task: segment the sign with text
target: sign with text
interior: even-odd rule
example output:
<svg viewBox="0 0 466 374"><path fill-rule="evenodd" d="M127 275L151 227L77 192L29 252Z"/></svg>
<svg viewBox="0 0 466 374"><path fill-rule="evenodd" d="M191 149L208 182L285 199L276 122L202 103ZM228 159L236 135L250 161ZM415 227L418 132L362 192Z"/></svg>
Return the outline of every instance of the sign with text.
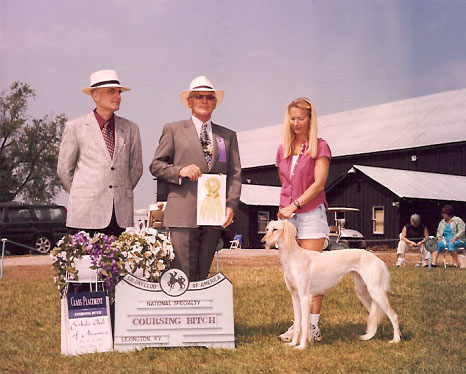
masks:
<svg viewBox="0 0 466 374"><path fill-rule="evenodd" d="M67 293L66 298L61 299L61 353L67 355L74 355L87 353L111 351L113 347L112 334L108 298L104 292L80 292L78 293Z"/></svg>
<svg viewBox="0 0 466 374"><path fill-rule="evenodd" d="M185 274L180 269L171 269L164 274L159 283L150 282L128 275L116 286L115 309L115 326L114 349L120 351L126 351L151 347L166 347L199 346L222 348L235 348L234 336L233 291L231 282L220 272L205 281L189 282Z"/></svg>

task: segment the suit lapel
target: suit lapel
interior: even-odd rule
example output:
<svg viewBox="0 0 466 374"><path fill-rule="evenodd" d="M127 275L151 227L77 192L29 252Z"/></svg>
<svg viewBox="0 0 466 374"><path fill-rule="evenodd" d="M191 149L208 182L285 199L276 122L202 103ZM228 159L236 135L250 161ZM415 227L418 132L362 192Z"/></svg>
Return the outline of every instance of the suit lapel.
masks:
<svg viewBox="0 0 466 374"><path fill-rule="evenodd" d="M101 131L98 123L93 112L91 112L87 117L86 123L85 123L88 128L90 141L94 143L97 149L99 149L108 158L109 162L111 159Z"/></svg>
<svg viewBox="0 0 466 374"><path fill-rule="evenodd" d="M115 148L114 155L113 159L115 160L119 153L120 152L127 141L126 137L127 137L128 133L126 127L124 126L120 117L115 116Z"/></svg>
<svg viewBox="0 0 466 374"><path fill-rule="evenodd" d="M195 153L198 158L197 162L192 162L195 164L202 165L205 170L208 170L208 166L204 154L201 143L200 144L199 136L197 132L194 124L191 119L184 122L184 133L186 137L187 142L195 149Z"/></svg>
<svg viewBox="0 0 466 374"><path fill-rule="evenodd" d="M213 169L214 165L217 163L218 159L218 151L217 136L220 136L219 132L219 128L216 124L212 123L212 144L213 148L212 165L211 169Z"/></svg>

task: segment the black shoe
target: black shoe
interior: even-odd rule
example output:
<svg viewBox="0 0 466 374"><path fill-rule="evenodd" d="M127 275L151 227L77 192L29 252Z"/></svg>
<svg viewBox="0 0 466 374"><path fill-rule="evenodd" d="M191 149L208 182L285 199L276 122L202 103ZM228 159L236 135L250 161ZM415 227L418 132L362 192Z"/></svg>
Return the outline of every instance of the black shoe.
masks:
<svg viewBox="0 0 466 374"><path fill-rule="evenodd" d="M434 268L438 266L435 264L431 264L431 267L435 267Z"/></svg>

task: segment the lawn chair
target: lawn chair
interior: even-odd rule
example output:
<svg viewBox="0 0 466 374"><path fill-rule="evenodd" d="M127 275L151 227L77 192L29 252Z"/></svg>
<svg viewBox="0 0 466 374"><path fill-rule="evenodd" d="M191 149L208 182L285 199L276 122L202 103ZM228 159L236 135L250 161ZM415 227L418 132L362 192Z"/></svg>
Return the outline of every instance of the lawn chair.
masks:
<svg viewBox="0 0 466 374"><path fill-rule="evenodd" d="M230 241L230 250L233 249L240 249L242 246L242 235L238 234L236 234L233 239L234 240Z"/></svg>
<svg viewBox="0 0 466 374"><path fill-rule="evenodd" d="M463 259L460 259L460 256L464 256L466 255L466 251L465 247L460 247L456 249L456 251L458 255L458 262L460 266L460 267L464 267L462 265L464 261ZM443 255L443 263L445 269L447 266L446 255L449 254L450 251L446 248L442 250L441 249L440 254Z"/></svg>

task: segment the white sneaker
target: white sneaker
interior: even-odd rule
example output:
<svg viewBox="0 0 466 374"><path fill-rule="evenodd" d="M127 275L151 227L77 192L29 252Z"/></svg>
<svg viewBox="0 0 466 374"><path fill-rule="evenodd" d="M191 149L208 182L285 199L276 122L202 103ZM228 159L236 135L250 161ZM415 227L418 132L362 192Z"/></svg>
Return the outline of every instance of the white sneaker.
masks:
<svg viewBox="0 0 466 374"><path fill-rule="evenodd" d="M399 257L396 264L397 267L404 266L405 261L404 260L403 258Z"/></svg>
<svg viewBox="0 0 466 374"><path fill-rule="evenodd" d="M319 327L311 324L310 327L310 339L311 343L313 341L318 342L322 341L322 337L321 332Z"/></svg>
<svg viewBox="0 0 466 374"><path fill-rule="evenodd" d="M291 342L293 338L294 328L294 323L293 323L288 330L280 335L279 336L279 340L283 341L284 342Z"/></svg>

